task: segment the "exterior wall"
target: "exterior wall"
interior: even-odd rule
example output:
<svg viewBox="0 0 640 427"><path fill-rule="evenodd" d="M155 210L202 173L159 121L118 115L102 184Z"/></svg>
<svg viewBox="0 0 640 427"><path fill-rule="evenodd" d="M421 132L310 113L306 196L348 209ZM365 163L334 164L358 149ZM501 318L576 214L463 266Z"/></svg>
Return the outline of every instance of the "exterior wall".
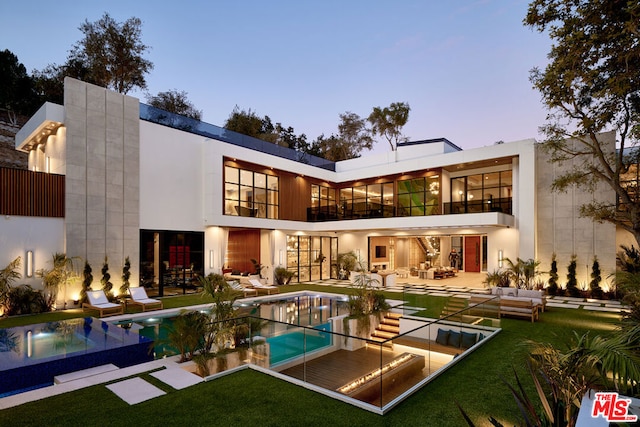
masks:
<svg viewBox="0 0 640 427"><path fill-rule="evenodd" d="M594 199L615 205L615 195L606 184L600 184L593 194L587 193L580 189L571 188L565 193L552 192L551 186L554 179L574 165L571 161L560 164L550 162L550 156L538 145L536 152L536 168L537 172L536 185L536 220L537 226L536 259L541 261L540 270L549 271L552 255L556 253L560 283L564 285L568 265L573 254L577 256L577 277L579 286L588 285L594 256L598 257L603 277L603 282L609 282L608 275L615 271L616 241L616 229L614 225L606 223L599 224L588 218L581 218L579 212L580 205ZM610 150L615 150L615 133L602 134L602 140L608 144Z"/></svg>
<svg viewBox="0 0 640 427"><path fill-rule="evenodd" d="M35 289L43 289L42 281L35 273L32 278L26 277L26 252L32 250L34 254L34 272L41 269L51 269L52 253L64 253L64 220L60 218L28 217L8 215L1 215L0 220L0 269L4 268L7 264L16 258L21 257L21 278L14 285L26 284L31 286Z"/></svg>
<svg viewBox="0 0 640 427"><path fill-rule="evenodd" d="M85 258L97 272L107 256L115 290L120 286L120 272L127 256L132 260L131 279L134 284L138 281L139 239L139 191L140 169L139 146L139 104L137 99L120 94L70 78L65 78L64 104L66 132L65 163L57 166L66 170L66 244L65 251L68 256Z"/></svg>
<svg viewBox="0 0 640 427"><path fill-rule="evenodd" d="M202 155L203 145L203 138L195 135L143 121L140 124L140 215L140 228L149 230L204 231L204 168L205 162Z"/></svg>
<svg viewBox="0 0 640 427"><path fill-rule="evenodd" d="M339 252L358 251L363 261L367 263L367 236L488 235L487 262L490 271L498 268L498 252L509 258L540 259L542 271L547 269L553 252L557 252L561 276L572 253L577 255L583 282L594 254L598 255L605 275L615 267L616 232L612 227L577 217L577 206L591 196L573 191L568 195L557 195L549 190L552 180L562 169L557 165L550 165L531 139L458 152L443 142L402 147L397 151L338 163L334 172L140 120L138 100L72 79L65 80L64 126L47 140L43 151L50 159L51 172L66 174L66 217L61 252L87 259L97 272L107 254L116 287L124 258L129 255L133 268L133 284L138 281L139 230L205 231L205 273L220 271L227 248L228 230L232 228L261 229L260 262L270 268L264 274L271 279L274 267L285 264L286 234L302 234L339 237ZM309 223L305 222L311 182L329 182L336 187L414 172L437 171L442 174L441 202L449 202L449 181L452 177L506 169L513 170L513 216L495 212L454 215L361 219L337 222ZM280 220L223 215L224 167L225 158L282 171L292 171L289 179L280 180ZM40 169L45 159L38 149L33 151L33 164ZM510 166L494 165L493 159L513 159ZM457 166L472 163L479 165L477 169L458 171ZM24 249L16 245L12 253L23 253ZM600 194L611 194L604 187Z"/></svg>

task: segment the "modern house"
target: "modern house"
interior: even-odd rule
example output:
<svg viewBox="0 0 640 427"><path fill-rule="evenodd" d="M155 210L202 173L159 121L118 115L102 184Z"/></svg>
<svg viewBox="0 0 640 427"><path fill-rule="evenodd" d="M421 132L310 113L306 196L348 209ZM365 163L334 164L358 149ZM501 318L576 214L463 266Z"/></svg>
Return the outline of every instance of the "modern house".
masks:
<svg viewBox="0 0 640 427"><path fill-rule="evenodd" d="M45 104L16 135L16 149L29 153L29 171L0 168L0 266L20 255L25 262L24 283L41 286L33 271L47 267L52 253L59 252L90 262L96 277L106 257L117 289L124 258L132 260L132 282L158 287L161 295L169 285L189 284L194 276L228 269L236 273L255 271L255 262L261 265L262 276L272 283L274 268L281 266L295 273L294 282L339 277L338 254L353 251L372 269L424 268L428 265L449 265L448 255L453 248L459 255L456 267L466 272L484 272L502 268L504 259L540 259L542 270L547 270L552 254L556 252L561 276L572 255L577 255L579 284L586 281L595 254L605 275L615 269L616 248L630 238L609 224L596 224L578 216L578 205L588 196L577 191L565 194L552 193L549 186L558 169L532 139L464 150L444 138L399 144L398 150L334 163L150 107L133 98L67 77L65 81L64 105ZM603 189L594 196L615 203L615 195ZM66 304L77 299L77 289L70 289L64 297ZM615 135L606 134L615 150Z"/></svg>

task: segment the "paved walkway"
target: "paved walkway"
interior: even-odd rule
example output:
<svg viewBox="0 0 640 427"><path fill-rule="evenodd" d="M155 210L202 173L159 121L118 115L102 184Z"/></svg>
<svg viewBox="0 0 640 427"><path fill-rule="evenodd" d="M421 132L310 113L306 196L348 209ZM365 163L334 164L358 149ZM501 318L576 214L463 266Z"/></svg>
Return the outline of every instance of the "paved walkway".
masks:
<svg viewBox="0 0 640 427"><path fill-rule="evenodd" d="M122 399L132 405L165 394L165 392L141 378L137 377L122 380L125 378L153 371L150 375L177 390L202 382L202 378L179 367L177 363L179 356L174 356L124 368L108 369L94 368L65 375L63 381L54 385L33 390L22 393L0 398L0 410L20 405L25 403L34 401L96 385L102 384Z"/></svg>
<svg viewBox="0 0 640 427"><path fill-rule="evenodd" d="M122 380L128 377L135 376L152 371L151 375L177 390L202 382L202 378L183 369L176 363L177 356L120 369L108 367L100 367L65 375L58 384L6 397L0 399L0 410L37 400L99 384L103 384L123 400L132 405L164 394L166 392L138 377ZM437 280L428 280L415 278L399 279L395 286L386 288L384 291L401 294L405 292L422 295L469 298L473 294L488 294L489 290L482 284L484 273L459 273L457 277ZM569 309L580 309L604 312L620 313L625 307L618 301L549 296L547 307L559 307ZM343 288L351 287L348 280L331 280L304 282L311 284Z"/></svg>
<svg viewBox="0 0 640 427"><path fill-rule="evenodd" d="M433 296L469 298L471 294L489 294L489 290L483 283L486 276L484 273L469 273L459 272L455 277L443 279L420 279L416 277L398 278L395 286L383 288L385 291L400 294L404 292L421 295L428 295ZM593 311L620 313L626 308L617 300L602 300L566 297L562 296L547 296L547 307L554 307L572 309L583 309ZM309 284L322 285L343 288L352 286L348 280L327 279L327 280L303 282Z"/></svg>

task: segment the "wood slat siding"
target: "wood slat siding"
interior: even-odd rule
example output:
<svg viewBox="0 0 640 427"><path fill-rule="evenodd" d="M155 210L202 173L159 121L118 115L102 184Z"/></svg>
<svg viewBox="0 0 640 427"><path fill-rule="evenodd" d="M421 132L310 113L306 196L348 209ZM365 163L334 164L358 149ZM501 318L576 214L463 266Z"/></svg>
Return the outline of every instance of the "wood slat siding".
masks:
<svg viewBox="0 0 640 427"><path fill-rule="evenodd" d="M51 217L64 218L65 210L65 176L40 172L34 172L26 170L9 168L0 168L0 215Z"/></svg>

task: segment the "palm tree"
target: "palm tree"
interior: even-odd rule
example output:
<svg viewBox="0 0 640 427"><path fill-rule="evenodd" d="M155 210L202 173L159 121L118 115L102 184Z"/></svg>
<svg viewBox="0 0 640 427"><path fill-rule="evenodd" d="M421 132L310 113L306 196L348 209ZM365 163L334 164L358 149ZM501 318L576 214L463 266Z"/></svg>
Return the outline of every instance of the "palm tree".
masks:
<svg viewBox="0 0 640 427"><path fill-rule="evenodd" d="M580 336L575 332L575 342L564 352L548 344L532 343L531 347L532 377L544 409L544 414L549 422L554 425L575 425L581 400L585 393L590 390L613 389L623 392L632 391L640 378L640 358L634 353L638 350L619 333L607 338L596 336L591 338L586 334ZM543 390L543 382L551 389L551 403L548 399ZM519 407L524 406L519 401Z"/></svg>
<svg viewBox="0 0 640 427"><path fill-rule="evenodd" d="M19 256L8 264L4 269L0 270L0 308L3 308L2 312L6 312L6 307L7 299L12 287L12 284L17 280L21 278L21 275L19 271L21 264L21 257Z"/></svg>
<svg viewBox="0 0 640 427"><path fill-rule="evenodd" d="M508 258L504 258L508 265L507 269L516 287L524 289L533 289L533 282L536 276L539 274L538 267L541 262L533 259L523 260L518 257L515 263Z"/></svg>
<svg viewBox="0 0 640 427"><path fill-rule="evenodd" d="M75 277L73 262L73 258L69 258L63 253L54 253L51 260L53 267L50 269L42 269L37 271L37 275L43 279L45 290L49 291L49 303L55 303L60 288L66 286L71 279Z"/></svg>

